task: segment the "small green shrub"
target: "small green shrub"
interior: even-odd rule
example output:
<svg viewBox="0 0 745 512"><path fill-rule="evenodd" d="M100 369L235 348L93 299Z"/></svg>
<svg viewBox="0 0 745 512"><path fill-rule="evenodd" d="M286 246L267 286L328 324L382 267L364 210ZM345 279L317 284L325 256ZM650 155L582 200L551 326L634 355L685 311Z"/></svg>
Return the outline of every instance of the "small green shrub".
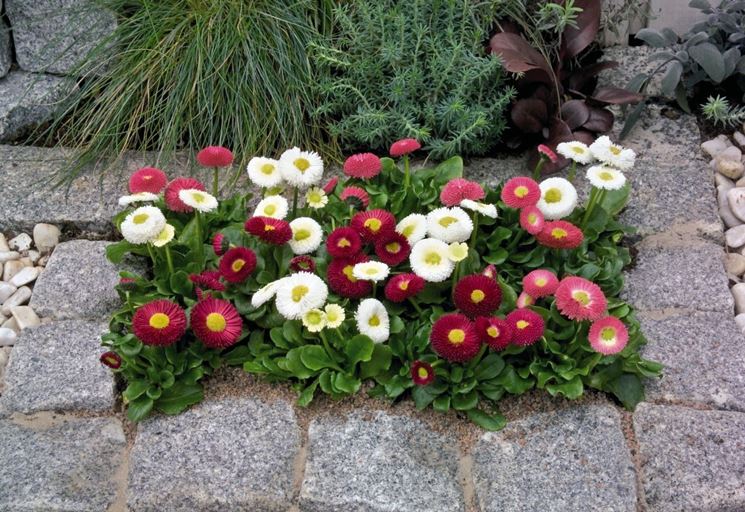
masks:
<svg viewBox="0 0 745 512"><path fill-rule="evenodd" d="M475 155L487 153L498 142L505 125L504 112L515 91L505 84L503 68L497 58L486 54L485 45L494 10L489 3L479 3L472 0L384 0L378 1L354 0L334 10L339 35L316 50L314 58L319 69L319 85L322 101L316 113L346 149L369 148L373 150L387 149L389 144L402 137L412 137L423 141L432 158L443 159L456 154Z"/></svg>

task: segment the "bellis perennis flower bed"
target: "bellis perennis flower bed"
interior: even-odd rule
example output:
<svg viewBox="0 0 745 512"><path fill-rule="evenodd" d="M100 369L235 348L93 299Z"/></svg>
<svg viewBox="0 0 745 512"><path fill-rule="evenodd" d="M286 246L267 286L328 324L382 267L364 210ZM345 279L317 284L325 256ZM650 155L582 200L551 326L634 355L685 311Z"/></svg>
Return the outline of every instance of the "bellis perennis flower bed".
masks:
<svg viewBox="0 0 745 512"><path fill-rule="evenodd" d="M130 194L119 199L126 208L114 219L125 240L109 246L108 257L116 263L129 253L150 258L153 268L148 276L123 273L118 289L124 305L112 318L102 362L118 372L128 384L123 394L131 420L140 420L155 409L172 415L203 399L201 380L222 365L241 365L247 372L272 381L288 381L299 392L299 404L308 405L319 392L338 398L360 392L392 400L412 398L418 407L460 411L485 429L500 429L505 423L495 404L506 394L521 394L533 388L576 399L589 387L609 392L630 409L643 398L643 378L660 375L661 365L641 358L638 351L645 341L631 307L618 298L622 285L622 268L630 262L629 251L620 244L625 229L614 220L627 201L629 188L622 170L633 168L634 154L602 137L589 147L575 141L556 148L576 165L585 165L591 191L586 205L580 207L574 184L557 176L540 182L518 176L492 190L462 177L463 163L458 156L431 168L412 170L408 157L421 146L410 138L393 143L388 159L368 153L350 156L343 165L344 177L324 179L324 163L318 154L293 147L276 159L257 157L248 163L248 176L261 200L249 209L250 191L219 201L216 178L209 193L200 181L190 178L167 179L157 168L140 169L130 179ZM233 162L225 148L207 148L197 159L216 173ZM556 157L546 148L544 158Z"/></svg>

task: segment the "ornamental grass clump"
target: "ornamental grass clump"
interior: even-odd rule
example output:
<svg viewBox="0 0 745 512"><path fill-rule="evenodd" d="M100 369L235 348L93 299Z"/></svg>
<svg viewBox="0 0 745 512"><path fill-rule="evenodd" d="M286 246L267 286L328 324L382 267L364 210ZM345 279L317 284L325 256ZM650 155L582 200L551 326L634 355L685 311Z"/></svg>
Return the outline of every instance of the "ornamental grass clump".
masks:
<svg viewBox="0 0 745 512"><path fill-rule="evenodd" d="M604 143L587 147L593 159L575 151L577 161L602 161L586 170L591 190L587 203L581 206L572 181L552 177L540 183L522 175L492 188L464 178L461 158L454 157L434 167L411 171L407 157L421 147L409 141L390 146L400 161L367 153L348 158L344 177L323 183L324 162L315 152L292 148L276 158L251 158L246 172L261 196L252 214L253 192L241 191L225 199L211 195L197 179L177 177L168 182L151 168L135 172L129 197L115 221L125 240L108 246L107 254L114 263L130 253L148 258L153 268L146 276L124 272L117 288L124 304L111 321L101 361L127 381L123 397L131 420L140 420L155 409L172 415L203 399L202 380L222 365L236 365L263 379L288 382L299 393L298 404L307 406L319 392L338 399L360 392L366 380L368 394L390 400L413 399L419 409L456 410L486 429L497 430L506 424L496 405L503 396L538 389L569 398L579 398L587 387L609 392L630 409L643 399L643 378L658 376L662 366L639 356L645 341L631 306L620 299L623 267L630 263L629 251L619 244L625 230L614 219L626 203L630 189L622 170L609 166L633 161L633 151Z"/></svg>

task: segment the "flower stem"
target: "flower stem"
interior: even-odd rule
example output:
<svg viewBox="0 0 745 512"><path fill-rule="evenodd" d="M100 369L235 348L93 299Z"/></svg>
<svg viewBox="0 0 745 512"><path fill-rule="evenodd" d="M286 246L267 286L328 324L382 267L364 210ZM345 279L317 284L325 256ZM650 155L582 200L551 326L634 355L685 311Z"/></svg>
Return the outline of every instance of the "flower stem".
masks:
<svg viewBox="0 0 745 512"><path fill-rule="evenodd" d="M174 269L171 251L168 243L164 247L168 268L171 275L174 274Z"/></svg>
<svg viewBox="0 0 745 512"><path fill-rule="evenodd" d="M319 331L319 335L322 341L324 347L329 356L335 361L336 361L339 355L330 345L323 331ZM333 368L340 372L344 372L338 365L334 364Z"/></svg>
<svg viewBox="0 0 745 512"><path fill-rule="evenodd" d="M475 367L482 358L488 348L487 344L483 343L477 355L469 362L467 367L470 369Z"/></svg>
<svg viewBox="0 0 745 512"><path fill-rule="evenodd" d="M420 315L424 315L423 311L414 297L409 297L409 300L418 314Z"/></svg>
<svg viewBox="0 0 745 512"><path fill-rule="evenodd" d="M533 172L533 177L534 181L539 179L541 175L541 171L546 161L546 157L543 155L541 155L539 160L536 165Z"/></svg>
<svg viewBox="0 0 745 512"><path fill-rule="evenodd" d="M293 203L292 214L293 220L296 216L298 200L298 196L299 192L298 191L298 187L294 187L293 196Z"/></svg>
<svg viewBox="0 0 745 512"><path fill-rule="evenodd" d="M405 178L404 187L407 191L410 185L411 178L410 177L410 166L409 159L408 155L404 155L403 159L404 161L404 168Z"/></svg>
<svg viewBox="0 0 745 512"><path fill-rule="evenodd" d="M152 261L154 267L156 265L157 259L152 247L152 244L148 242L146 245L147 245L148 253Z"/></svg>
<svg viewBox="0 0 745 512"><path fill-rule="evenodd" d="M198 259L201 265L204 265L204 251L202 233L202 219L201 212L195 210L196 227L197 249L197 253Z"/></svg>
<svg viewBox="0 0 745 512"><path fill-rule="evenodd" d="M213 194L217 199L219 192L219 168L214 166L213 171Z"/></svg>
<svg viewBox="0 0 745 512"><path fill-rule="evenodd" d="M597 204L602 202L605 194L604 190L593 187L591 191L590 196L586 210L582 222L582 228L584 229L589 221L591 217L593 211Z"/></svg>
<svg viewBox="0 0 745 512"><path fill-rule="evenodd" d="M575 182L574 181L576 172L577 162L573 160L568 174L568 181L571 183Z"/></svg>
<svg viewBox="0 0 745 512"><path fill-rule="evenodd" d="M474 211L472 216L473 228L471 238L469 244L469 249L475 250L476 239L479 227L479 219L478 212Z"/></svg>

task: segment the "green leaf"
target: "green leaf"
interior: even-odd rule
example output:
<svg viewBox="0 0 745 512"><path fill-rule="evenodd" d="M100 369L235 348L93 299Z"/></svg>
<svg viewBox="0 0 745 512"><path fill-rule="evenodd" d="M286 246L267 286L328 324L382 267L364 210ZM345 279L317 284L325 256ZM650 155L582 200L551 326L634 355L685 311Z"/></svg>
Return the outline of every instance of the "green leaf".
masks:
<svg viewBox="0 0 745 512"><path fill-rule="evenodd" d="M492 379L501 373L505 365L504 360L498 354L492 353L480 361L474 370L474 377L480 381Z"/></svg>
<svg viewBox="0 0 745 512"><path fill-rule="evenodd" d="M447 412L450 408L450 400L451 402L450 396L445 394L438 397L434 400L432 404L434 409L439 412Z"/></svg>
<svg viewBox="0 0 745 512"><path fill-rule="evenodd" d="M672 97L683 73L683 67L681 63L677 61L673 61L668 68L661 82L661 89L663 94L668 97Z"/></svg>
<svg viewBox="0 0 745 512"><path fill-rule="evenodd" d="M132 402L144 394L150 386L150 382L143 380L134 380L129 382L128 386L122 394L122 396L125 402Z"/></svg>
<svg viewBox="0 0 745 512"><path fill-rule="evenodd" d="M619 135L619 139L623 140L630 132L639 120L643 112L646 107L646 101L641 101L634 107L628 115L625 122L622 130Z"/></svg>
<svg viewBox="0 0 745 512"><path fill-rule="evenodd" d="M302 407L308 406L314 398L314 394L319 384L319 380L316 379L300 393L297 400L297 404Z"/></svg>
<svg viewBox="0 0 745 512"><path fill-rule="evenodd" d="M334 362L322 346L315 345L307 345L300 348L300 359L305 366L311 370L317 371L326 368L335 368L336 366Z"/></svg>
<svg viewBox="0 0 745 512"><path fill-rule="evenodd" d="M643 28L636 33L636 38L641 40L645 42L649 46L657 48L661 48L669 46L669 44L666 38L660 31L650 28Z"/></svg>
<svg viewBox="0 0 745 512"><path fill-rule="evenodd" d="M123 259L125 255L135 250L137 246L126 241L127 240L123 240L118 242L107 245L105 250L107 259L115 264L119 264Z"/></svg>
<svg viewBox="0 0 745 512"><path fill-rule="evenodd" d="M637 375L625 373L614 379L608 382L606 386L609 391L615 395L628 410L633 410L638 403L644 399L644 389L642 383Z"/></svg>
<svg viewBox="0 0 745 512"><path fill-rule="evenodd" d="M134 422L138 422L148 416L152 410L154 404L153 400L145 396L143 396L129 403L127 407L127 416L130 421Z"/></svg>
<svg viewBox="0 0 745 512"><path fill-rule="evenodd" d="M339 391L348 394L353 394L357 392L361 386L361 381L353 376L352 376L339 372L334 374L332 381L333 386Z"/></svg>
<svg viewBox="0 0 745 512"><path fill-rule="evenodd" d="M370 361L372 357L375 345L369 337L365 335L356 335L348 341L344 349L346 355L349 363L352 366L359 362L363 362Z"/></svg>
<svg viewBox="0 0 745 512"><path fill-rule="evenodd" d="M552 396L563 395L570 399L575 399L581 396L584 388L583 383L580 377L577 376L568 381L558 384L547 384L546 389Z"/></svg>
<svg viewBox="0 0 745 512"><path fill-rule="evenodd" d="M714 83L720 83L725 77L725 64L724 59L718 48L714 44L707 42L703 42L699 44L691 46L688 50L689 54L704 70Z"/></svg>
<svg viewBox="0 0 745 512"><path fill-rule="evenodd" d="M603 209L611 216L614 217L620 213L625 207L629 201L631 189L628 181L622 188L615 190L607 190L600 204Z"/></svg>
<svg viewBox="0 0 745 512"><path fill-rule="evenodd" d="M478 403L478 394L476 391L472 391L466 394L456 394L451 397L453 409L454 408L457 410L467 410L472 409L476 407Z"/></svg>
<svg viewBox="0 0 745 512"><path fill-rule="evenodd" d="M488 431L498 431L504 428L506 424L506 419L502 414L497 412L491 415L490 415L479 409L474 408L467 411L467 415L470 420L484 429Z"/></svg>
<svg viewBox="0 0 745 512"><path fill-rule="evenodd" d="M308 368L301 360L301 353L307 347L302 347L298 348L294 348L287 352L285 360L285 366L286 370L292 373L296 377L300 379L306 379L314 375L316 371Z"/></svg>
<svg viewBox="0 0 745 512"><path fill-rule="evenodd" d="M360 378L364 380L365 379L374 377L383 372L387 371L390 366L392 358L391 348L383 344L375 344L372 355L369 361L363 362L360 366Z"/></svg>
<svg viewBox="0 0 745 512"><path fill-rule="evenodd" d="M181 412L191 405L195 404L203 400L204 396L202 384L196 383L191 383L177 382L171 388L164 390L160 398L156 403L156 407L165 414L174 415Z"/></svg>
<svg viewBox="0 0 745 512"><path fill-rule="evenodd" d="M429 385L425 386L415 386L412 392L412 397L418 410L423 410L433 402L441 393L435 388Z"/></svg>
<svg viewBox="0 0 745 512"><path fill-rule="evenodd" d="M192 296L193 284L190 280L188 274L182 270L178 270L170 276L169 280L170 288L175 294L183 296Z"/></svg>

